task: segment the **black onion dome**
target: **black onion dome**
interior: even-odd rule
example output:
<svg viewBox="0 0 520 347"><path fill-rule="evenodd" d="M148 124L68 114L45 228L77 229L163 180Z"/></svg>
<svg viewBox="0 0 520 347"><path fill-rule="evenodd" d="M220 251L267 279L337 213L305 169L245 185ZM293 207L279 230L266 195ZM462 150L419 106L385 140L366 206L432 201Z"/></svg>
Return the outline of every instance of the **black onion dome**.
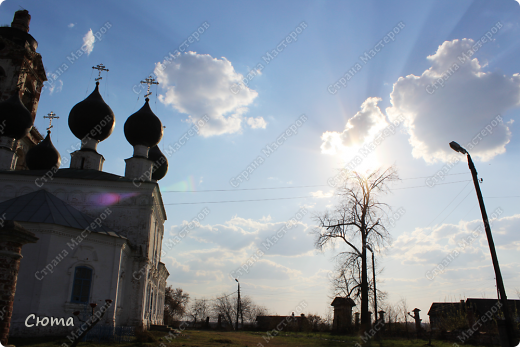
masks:
<svg viewBox="0 0 520 347"><path fill-rule="evenodd" d="M152 147L158 144L162 138L163 134L163 129L162 124L158 117L153 113L149 105L149 99L146 97L146 101L142 108L130 116L128 118L124 125L124 131L126 139L132 146L141 145L148 147Z"/></svg>
<svg viewBox="0 0 520 347"><path fill-rule="evenodd" d="M79 139L83 139L87 136L98 141L103 141L111 135L115 125L115 117L112 110L104 101L98 90L99 82L96 82L95 90L84 100L75 105L70 112L68 120L69 127L73 134Z"/></svg>
<svg viewBox="0 0 520 347"><path fill-rule="evenodd" d="M37 145L33 147L27 152L26 157L26 163L29 170L49 170L54 167L58 168L61 164L61 157L59 153L53 145L50 136L50 131L48 131L47 135L44 140Z"/></svg>
<svg viewBox="0 0 520 347"><path fill-rule="evenodd" d="M164 178L168 170L168 162L166 156L162 153L157 145L149 149L148 159L154 162L154 170L152 173L152 179L157 180Z"/></svg>
<svg viewBox="0 0 520 347"><path fill-rule="evenodd" d="M19 140L28 134L33 124L33 119L31 113L22 103L18 91L16 91L10 98L0 103L0 136L5 136Z"/></svg>

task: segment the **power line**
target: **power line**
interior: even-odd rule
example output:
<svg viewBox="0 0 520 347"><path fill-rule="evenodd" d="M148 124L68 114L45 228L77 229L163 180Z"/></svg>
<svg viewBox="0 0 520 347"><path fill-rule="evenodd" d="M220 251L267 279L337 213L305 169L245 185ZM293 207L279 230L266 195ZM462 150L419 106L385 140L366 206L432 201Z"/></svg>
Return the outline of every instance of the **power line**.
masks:
<svg viewBox="0 0 520 347"><path fill-rule="evenodd" d="M215 192L231 192L240 191L263 190L286 189L304 188L311 187L329 187L329 185L308 185L304 186L291 186L277 187L255 188L232 189L219 189L209 190L187 191L172 190L168 191L161 191L161 193L192 193Z"/></svg>
<svg viewBox="0 0 520 347"><path fill-rule="evenodd" d="M306 188L323 187L327 187L334 188L327 185L304 185L300 186L288 186L274 187L252 188L230 189L217 189L203 190L193 191L171 190L161 190L161 193L193 193L216 192L229 192L244 191L265 190L288 189ZM423 177L403 178L399 180L409 180L430 178L433 176L425 176ZM444 176L467 174L465 173L457 173L453 174L448 174ZM445 183L440 183L436 185L445 184ZM401 189L406 189L404 188L398 188Z"/></svg>
<svg viewBox="0 0 520 347"><path fill-rule="evenodd" d="M225 298L230 296L238 292L236 291L234 292L229 294L221 297L218 297L214 299L201 299L199 300L212 301L216 301L216 300Z"/></svg>
<svg viewBox="0 0 520 347"><path fill-rule="evenodd" d="M472 191L471 189L466 196L465 196L463 200L461 200L457 206L456 205L454 209L452 209L452 211L438 224L443 224L441 223L448 218L456 209L469 195Z"/></svg>
<svg viewBox="0 0 520 347"><path fill-rule="evenodd" d="M466 188L469 184L471 182L468 182L462 189L450 202L436 217L432 220L428 226L429 228L433 223L455 200Z"/></svg>
<svg viewBox="0 0 520 347"><path fill-rule="evenodd" d="M176 205L195 204L205 204L224 203L245 202L265 201L278 200L296 199L303 198L309 198L313 196L299 196L301 197L296 197L276 198L259 199L239 200L218 201L195 202L173 203L168 203L163 205Z"/></svg>
<svg viewBox="0 0 520 347"><path fill-rule="evenodd" d="M272 198L260 199L236 200L207 201L201 202L194 202L172 203L166 203L163 205L176 205L199 204L206 204L223 203L246 202L266 201L281 200L293 199L308 198L312 198L315 196L310 195L306 196L292 197ZM423 186L418 186L398 188L394 188L391 190L402 189L421 188L426 187L430 187L426 185L421 185ZM456 181L454 182L440 183L436 185L442 185L451 184L471 181L469 180L465 180L461 181Z"/></svg>
<svg viewBox="0 0 520 347"><path fill-rule="evenodd" d="M392 190L410 189L412 188L431 187L427 185L422 185L420 186L405 187L401 188L393 188L389 190ZM435 184L435 186L440 185L452 184L456 183L465 182L469 182L472 180L464 180L460 181L448 182L443 183L439 183Z"/></svg>

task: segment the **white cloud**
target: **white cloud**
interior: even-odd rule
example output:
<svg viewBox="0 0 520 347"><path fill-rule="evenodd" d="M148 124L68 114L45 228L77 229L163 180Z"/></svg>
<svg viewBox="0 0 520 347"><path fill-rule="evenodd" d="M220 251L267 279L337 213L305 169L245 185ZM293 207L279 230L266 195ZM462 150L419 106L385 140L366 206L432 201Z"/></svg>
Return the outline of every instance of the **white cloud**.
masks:
<svg viewBox="0 0 520 347"><path fill-rule="evenodd" d="M447 224L437 225L430 228L416 228L413 232L400 235L392 245L390 252L392 257L399 259L403 265L417 265L424 266L424 270L432 272L440 263L444 266L441 276L455 276L464 269L489 266L489 250L486 236L482 224L482 219L470 221L461 221L457 224ZM520 213L512 216L499 218L491 221L491 227L496 248L505 251L512 251L516 252L520 250L520 236L516 231L520 226Z"/></svg>
<svg viewBox="0 0 520 347"><path fill-rule="evenodd" d="M349 148L359 147L366 142L374 139L375 135L387 126L386 118L377 105L381 98L369 97L361 106L361 110L347 121L345 128L342 132L328 131L322 134L321 138L323 142L321 146L322 153L329 154L335 154Z"/></svg>
<svg viewBox="0 0 520 347"><path fill-rule="evenodd" d="M272 219L270 215L266 216L264 216L259 220L262 222L270 222Z"/></svg>
<svg viewBox="0 0 520 347"><path fill-rule="evenodd" d="M167 105L171 105L178 111L189 115L188 121L194 124L207 114L209 121L201 127L200 134L206 137L225 134L238 133L242 131L243 115L249 110L246 106L250 105L257 96L257 92L248 88L244 88L237 94L232 93L230 88L241 81L243 76L235 71L231 63L225 58L220 59L214 58L207 54L198 54L194 52L187 52L183 54L177 54L171 61L166 60L156 64L155 73L161 86L166 92L159 96L159 100ZM265 127L265 122L262 117L247 119L247 124L254 128Z"/></svg>
<svg viewBox="0 0 520 347"><path fill-rule="evenodd" d="M75 23L72 23L68 24L69 29L70 28L73 28L75 25Z"/></svg>
<svg viewBox="0 0 520 347"><path fill-rule="evenodd" d="M195 223L192 228L181 232L188 224L188 221L184 221L182 225L177 225L172 227L169 234L165 236L165 242L167 245L169 239L175 240L175 236L179 234L188 235L180 242L188 242L192 240L202 244L217 245L221 249L234 252L249 249L256 251L258 249L262 250L266 255L297 256L303 255L314 249L313 236L309 235L310 226L301 222L296 222L284 229L281 229L287 224L284 222L273 222L270 216L263 217L259 220L247 219L236 216L221 224L216 224L212 225ZM275 244L267 248L262 245L268 243L268 239Z"/></svg>
<svg viewBox="0 0 520 347"><path fill-rule="evenodd" d="M247 124L253 129L260 128L265 129L267 124L263 117L255 117L257 118L249 117L251 118L247 118Z"/></svg>
<svg viewBox="0 0 520 347"><path fill-rule="evenodd" d="M310 192L311 195L315 198L328 198L333 196L334 192L335 191L331 190L327 193L325 193L321 190L319 190L315 192Z"/></svg>
<svg viewBox="0 0 520 347"><path fill-rule="evenodd" d="M59 80L55 81L53 82L55 83L49 84L48 90L49 88L49 93L51 96L54 92L58 92L57 93L62 91L63 83L63 81L62 80Z"/></svg>
<svg viewBox="0 0 520 347"><path fill-rule="evenodd" d="M447 161L454 154L447 144L453 140L468 148L473 156L484 160L488 160L499 154L504 153L506 144L510 141L511 133L506 123L491 124L493 119L514 107L518 106L520 99L520 75L506 76L498 71L486 73L477 58L471 58L474 41L470 39L445 41L433 55L427 57L432 66L420 76L410 75L401 78L394 84L391 99L392 106L386 110L391 121L402 115L406 118L405 125L410 136L409 141L413 148L412 153L415 158L423 158L426 162ZM469 143L489 124L492 133L475 140L476 146ZM463 52L468 58L464 59Z"/></svg>
<svg viewBox="0 0 520 347"><path fill-rule="evenodd" d="M89 56L92 51L94 47L95 37L92 31L92 29L90 29L85 35L83 38L83 43L82 50L86 52Z"/></svg>

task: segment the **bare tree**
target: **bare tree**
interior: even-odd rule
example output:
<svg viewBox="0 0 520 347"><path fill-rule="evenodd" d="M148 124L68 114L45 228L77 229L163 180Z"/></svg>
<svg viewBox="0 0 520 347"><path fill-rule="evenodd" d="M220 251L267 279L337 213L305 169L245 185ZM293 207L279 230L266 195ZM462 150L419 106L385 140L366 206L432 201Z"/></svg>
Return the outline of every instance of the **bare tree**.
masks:
<svg viewBox="0 0 520 347"><path fill-rule="evenodd" d="M237 300L235 300L231 297L224 294L220 297L216 298L212 308L213 311L216 316L221 315L226 323L233 327L234 327L233 323L233 319L236 315Z"/></svg>
<svg viewBox="0 0 520 347"><path fill-rule="evenodd" d="M409 313L408 309L407 302L406 298L401 298L401 299L398 304L399 309L400 313L404 319L407 338L409 338L408 323L408 317Z"/></svg>
<svg viewBox="0 0 520 347"><path fill-rule="evenodd" d="M220 297L216 298L212 306L212 310L215 316L221 315L223 319L229 326L234 327L234 325L237 309L237 302L236 297L223 295ZM269 314L268 309L262 306L255 304L253 300L250 296L241 296L241 307L244 320L245 323L252 324L256 322L257 316L267 315Z"/></svg>
<svg viewBox="0 0 520 347"><path fill-rule="evenodd" d="M378 201L379 194L388 192L388 183L399 179L395 167L390 167L384 170L380 169L370 172L365 175L355 172L343 171L344 180L335 191L340 201L333 211L327 211L322 215L316 215L315 220L318 224L318 228L314 231L316 236L315 247L321 250L327 245L335 245L337 241L344 243L348 246L348 250L340 253L339 257L343 260L345 275L342 279L346 284L346 297L359 290L361 305L361 323L364 330L369 324L369 286L367 252L367 245L377 253L389 243L390 235L385 225L388 223L388 214L391 210L387 204ZM349 271L356 275L350 277Z"/></svg>
<svg viewBox="0 0 520 347"><path fill-rule="evenodd" d="M255 304L250 296L243 296L241 299L241 306L243 313L245 323L254 324L256 321L256 317L261 316L268 315L268 310L266 307Z"/></svg>
<svg viewBox="0 0 520 347"><path fill-rule="evenodd" d="M164 323L167 325L171 324L172 320L179 320L183 317L186 312L187 306L189 302L189 294L184 292L181 288L174 288L171 286L165 287L164 316Z"/></svg>
<svg viewBox="0 0 520 347"><path fill-rule="evenodd" d="M191 305L188 313L193 322L193 326L195 326L197 322L198 321L202 321L208 317L210 309L209 303L206 299L202 298L203 299L196 299Z"/></svg>
<svg viewBox="0 0 520 347"><path fill-rule="evenodd" d="M385 306L384 311L386 311L386 316L388 320L388 330L390 331L392 330L392 326L395 326L399 319L400 310L397 304L389 304Z"/></svg>

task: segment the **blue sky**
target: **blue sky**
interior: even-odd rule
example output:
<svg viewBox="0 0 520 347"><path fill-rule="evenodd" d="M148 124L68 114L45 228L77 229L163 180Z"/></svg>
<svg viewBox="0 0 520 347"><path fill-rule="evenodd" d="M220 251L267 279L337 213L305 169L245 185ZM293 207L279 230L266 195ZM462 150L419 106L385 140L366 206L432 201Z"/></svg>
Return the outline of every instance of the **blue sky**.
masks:
<svg viewBox="0 0 520 347"><path fill-rule="evenodd" d="M14 12L22 6L32 15L30 32L39 43L38 51L53 84L48 84L40 100L35 126L43 133L48 124L42 117L52 110L61 118L55 121L51 139L63 157L69 157L67 149L78 142L66 124L69 110L93 90L95 75L90 67L102 63L111 71L104 73L99 90L116 115L116 126L112 135L97 147L105 158L104 171L124 175L124 161L134 151L123 135L124 120L142 106L145 92L135 93L139 82L155 71L160 84L152 87L151 107L166 127L160 149L174 144L205 114L210 120L176 152L168 157L170 171L160 184L168 217L165 226L165 242L174 236L203 209L211 211L195 228L162 258L171 274L168 283L186 290L192 297L205 298L234 291L237 283L229 275L254 255L264 241L304 208L308 212L240 278L243 293L279 314L289 313L304 299L310 312L325 314L331 301L327 274L335 267L332 258L344 245L318 253L313 247L313 214L322 213L337 202L327 182L339 169L360 154L359 149L368 144L381 143L355 168L362 171L395 164L402 181L393 185L391 193L381 198L396 210L405 211L390 229L393 242L378 258L384 269L380 288L388 292L389 305L405 297L410 310L418 306L425 314L432 302L477 297L492 297L496 292L487 242L483 234L463 250L457 244L479 226L480 214L465 158L450 150L448 142L475 143L470 150L480 176L488 213L502 211L492 228L508 296L512 299L520 286L518 252L520 219L517 174L520 153L517 124L520 98L519 24L520 6L516 1L392 1L288 1L160 2L86 3L21 1L7 0L0 4L0 23L10 24ZM457 249L461 254L431 281L426 275ZM268 156L262 151L290 127L297 130ZM96 38L88 53L70 61L71 53L81 49L89 35ZM236 178L261 156L262 162L238 186ZM447 177L430 188L432 177L449 166ZM377 138L393 121L399 123L393 135ZM207 202L271 199L277 198L293 199L222 203ZM235 94L232 87L245 78L247 83ZM475 138L486 126L491 133ZM68 69L62 73L55 73L64 63ZM279 47L277 56L266 57ZM451 165L455 157L461 162Z"/></svg>

